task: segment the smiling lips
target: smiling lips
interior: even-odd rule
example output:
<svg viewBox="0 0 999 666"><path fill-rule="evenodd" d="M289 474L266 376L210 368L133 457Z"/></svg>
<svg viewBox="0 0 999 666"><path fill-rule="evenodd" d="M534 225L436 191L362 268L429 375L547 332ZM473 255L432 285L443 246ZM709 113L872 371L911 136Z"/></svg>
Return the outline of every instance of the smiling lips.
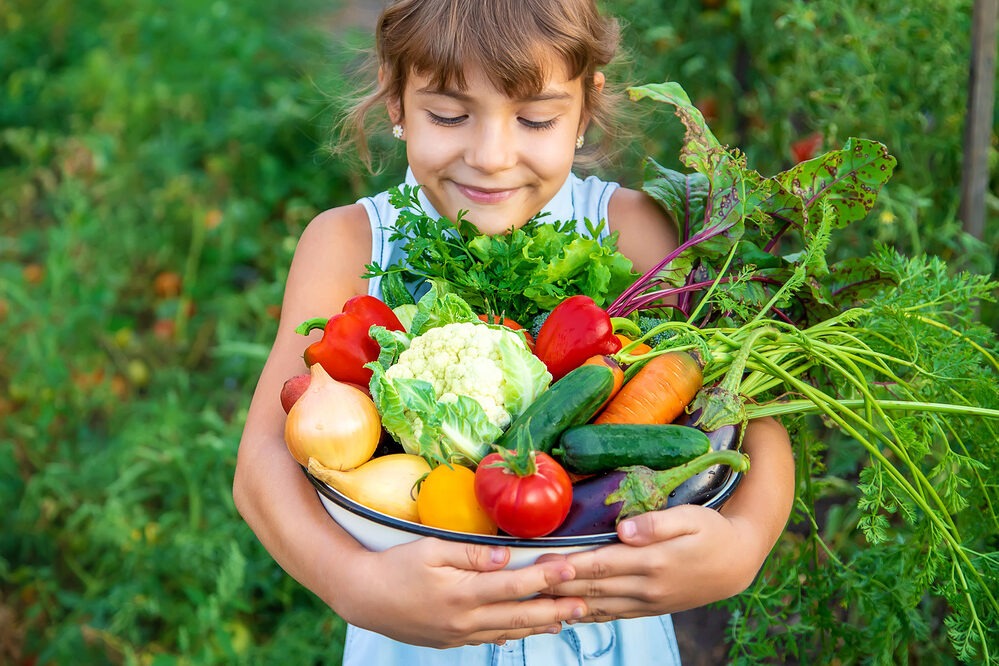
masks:
<svg viewBox="0 0 999 666"><path fill-rule="evenodd" d="M494 204L503 202L511 198L519 190L515 189L482 189L455 183L456 187L466 198L479 204Z"/></svg>

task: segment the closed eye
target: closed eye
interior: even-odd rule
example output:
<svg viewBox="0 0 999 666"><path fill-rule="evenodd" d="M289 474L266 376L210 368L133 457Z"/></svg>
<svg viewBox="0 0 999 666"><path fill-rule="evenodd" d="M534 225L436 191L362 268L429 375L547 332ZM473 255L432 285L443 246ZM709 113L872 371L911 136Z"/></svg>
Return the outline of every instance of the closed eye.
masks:
<svg viewBox="0 0 999 666"><path fill-rule="evenodd" d="M446 127L452 127L457 125L464 121L469 116L463 115L455 117L451 117L441 116L431 112L426 111L430 121L434 124Z"/></svg>
<svg viewBox="0 0 999 666"><path fill-rule="evenodd" d="M519 122L527 128L537 130L547 130L552 128L556 125L557 118L553 118L545 121L533 121L520 117Z"/></svg>

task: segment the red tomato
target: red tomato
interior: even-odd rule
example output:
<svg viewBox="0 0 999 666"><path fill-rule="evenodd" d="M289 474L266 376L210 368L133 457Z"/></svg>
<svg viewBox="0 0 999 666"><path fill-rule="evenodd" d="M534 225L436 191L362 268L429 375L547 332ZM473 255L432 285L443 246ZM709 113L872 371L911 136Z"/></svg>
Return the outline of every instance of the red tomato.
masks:
<svg viewBox="0 0 999 666"><path fill-rule="evenodd" d="M490 316L482 313L478 318L485 323L499 324L523 335L530 349L534 350L535 341L532 335L521 325L512 319L506 318L502 318L497 315Z"/></svg>
<svg viewBox="0 0 999 666"><path fill-rule="evenodd" d="M505 465L500 453L490 453L479 463L475 476L475 493L479 503L501 530L515 537L532 538L543 536L553 531L565 520L572 502L572 487L568 474L550 455L536 451L534 460L536 469L530 474L519 476Z"/></svg>

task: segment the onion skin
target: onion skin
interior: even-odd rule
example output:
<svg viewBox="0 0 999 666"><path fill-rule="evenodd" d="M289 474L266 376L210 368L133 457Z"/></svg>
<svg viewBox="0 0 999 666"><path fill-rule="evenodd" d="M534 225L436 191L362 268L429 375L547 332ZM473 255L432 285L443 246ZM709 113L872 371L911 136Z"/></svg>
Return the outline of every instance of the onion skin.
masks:
<svg viewBox="0 0 999 666"><path fill-rule="evenodd" d="M352 470L342 471L325 468L314 459L308 462L308 471L316 478L324 482L356 502L381 513L413 522L419 523L417 483L431 471L429 464L419 455L400 453L375 458Z"/></svg>
<svg viewBox="0 0 999 666"><path fill-rule="evenodd" d="M381 434L380 417L372 400L360 390L348 384L332 379L319 363L312 365L309 387L291 407L285 422L285 440L288 450L299 464L307 466L310 458L314 458L327 468L338 470L347 470L360 466L372 457L378 445Z"/></svg>

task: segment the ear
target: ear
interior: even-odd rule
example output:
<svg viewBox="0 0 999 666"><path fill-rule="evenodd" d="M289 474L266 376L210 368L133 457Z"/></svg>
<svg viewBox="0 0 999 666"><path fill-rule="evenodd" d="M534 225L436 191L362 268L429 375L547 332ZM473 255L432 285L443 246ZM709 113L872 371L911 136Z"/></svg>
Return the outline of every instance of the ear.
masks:
<svg viewBox="0 0 999 666"><path fill-rule="evenodd" d="M596 94L600 95L605 86L606 80L603 72L598 71L593 74L592 84ZM584 110L580 122L579 131L581 135L584 132L589 123L589 114Z"/></svg>
<svg viewBox="0 0 999 666"><path fill-rule="evenodd" d="M403 119L403 113L401 100L397 97L393 95L386 99L386 108L390 121L394 124L401 123ZM378 67L378 83L380 88L384 86L386 75L383 65Z"/></svg>
<svg viewBox="0 0 999 666"><path fill-rule="evenodd" d="M593 74L593 84L597 92L602 92L606 82L605 76L603 72L598 71Z"/></svg>

